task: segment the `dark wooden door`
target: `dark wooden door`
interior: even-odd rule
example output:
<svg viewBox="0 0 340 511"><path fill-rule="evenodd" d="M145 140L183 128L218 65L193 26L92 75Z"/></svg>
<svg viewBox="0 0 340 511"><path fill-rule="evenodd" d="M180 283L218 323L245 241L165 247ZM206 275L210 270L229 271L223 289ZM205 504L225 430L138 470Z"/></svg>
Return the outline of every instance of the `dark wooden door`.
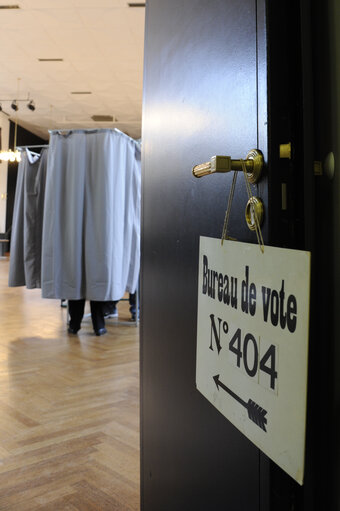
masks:
<svg viewBox="0 0 340 511"><path fill-rule="evenodd" d="M217 154L243 159L252 148L260 148L267 163L273 145L275 172L271 173L269 165L258 185L251 186L253 193L264 201L265 218L262 230L265 242L271 241L271 235L279 245L281 232L285 237L283 245L289 245L290 235L286 228L288 207L282 208L280 175L278 142L289 142L291 113L288 107L282 114L288 121L283 125L279 110L286 106L268 95L267 21L265 0L147 0L143 132L143 204L141 314L141 511L258 511L295 509L290 486L286 486L278 476L278 507L270 495L269 461L195 389L198 250L200 236L220 237L232 179L231 173L196 179L191 174L191 168ZM244 218L247 196L244 178L239 175L230 220L230 233L239 240L256 243L256 235L247 228ZM281 128L274 130L268 144L269 123L268 105L275 106ZM277 22L282 31L284 17ZM280 72L272 78L279 82ZM294 93L286 83L286 91ZM280 52L278 43L273 50Z"/></svg>

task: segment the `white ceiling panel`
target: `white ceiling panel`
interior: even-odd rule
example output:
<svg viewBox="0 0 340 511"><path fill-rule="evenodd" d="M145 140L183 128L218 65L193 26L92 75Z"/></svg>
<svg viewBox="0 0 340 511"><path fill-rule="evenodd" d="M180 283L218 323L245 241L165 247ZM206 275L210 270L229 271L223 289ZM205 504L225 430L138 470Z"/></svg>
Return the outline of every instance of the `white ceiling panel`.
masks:
<svg viewBox="0 0 340 511"><path fill-rule="evenodd" d="M103 60L100 50L96 45L94 38L91 32L81 29L69 31L65 29L61 37L60 32L57 28L50 31L51 36L59 48L58 57L70 62L85 61L92 61Z"/></svg>
<svg viewBox="0 0 340 511"><path fill-rule="evenodd" d="M22 9L39 10L39 11L47 9L51 9L66 8L73 6L73 0L57 0L59 1L51 0L20 0L19 4ZM100 2L100 0L97 1Z"/></svg>
<svg viewBox="0 0 340 511"><path fill-rule="evenodd" d="M79 8L78 12L79 14L79 19L84 25L86 27L94 29L110 27L110 31L117 31L124 32L124 26L127 27L128 17L126 13L127 9L126 8L114 9L98 9L100 8L93 9Z"/></svg>
<svg viewBox="0 0 340 511"><path fill-rule="evenodd" d="M38 58L42 58L54 56L58 57L59 50L59 46L48 34L45 30L41 31L35 31L23 31L15 34L15 40L17 47L19 47L22 55L24 55L28 58L35 62L38 62Z"/></svg>
<svg viewBox="0 0 340 511"><path fill-rule="evenodd" d="M126 8L127 6L127 1L123 0L71 0L72 4L76 7L83 8L90 8L94 9L101 8Z"/></svg>
<svg viewBox="0 0 340 511"><path fill-rule="evenodd" d="M25 27L29 27L34 26L35 22L35 17L33 12L20 9L2 9L1 12L1 26L12 33L20 29L25 29Z"/></svg>
<svg viewBox="0 0 340 511"><path fill-rule="evenodd" d="M33 98L36 105L36 111L28 110L24 101L19 102L19 110L16 115L18 123L40 135L48 136L48 129L95 127L116 127L136 138L140 138L141 120L144 21L144 8L128 8L126 0L18 0L21 9L1 10L2 28L0 34L0 98L16 99L19 82L19 99ZM92 115L111 115L119 120L115 123L96 123L91 119ZM13 116L9 101L1 106L5 111ZM64 62L39 62L43 59L61 58ZM72 95L76 91L91 91L91 95Z"/></svg>
<svg viewBox="0 0 340 511"><path fill-rule="evenodd" d="M13 59L21 59L26 58L26 55L23 55L23 50L21 45L16 42L15 38L12 40L12 35L5 32L1 31L0 38L0 62L5 62L10 61ZM9 45L9 39L11 40Z"/></svg>
<svg viewBox="0 0 340 511"><path fill-rule="evenodd" d="M26 11L32 14L30 15L35 17L35 24L44 27L47 31L51 27L60 27L61 30L68 29L76 29L81 27L81 22L79 18L79 11L74 8L70 8L64 9L60 8L58 9L44 9L40 11L39 10L31 11Z"/></svg>

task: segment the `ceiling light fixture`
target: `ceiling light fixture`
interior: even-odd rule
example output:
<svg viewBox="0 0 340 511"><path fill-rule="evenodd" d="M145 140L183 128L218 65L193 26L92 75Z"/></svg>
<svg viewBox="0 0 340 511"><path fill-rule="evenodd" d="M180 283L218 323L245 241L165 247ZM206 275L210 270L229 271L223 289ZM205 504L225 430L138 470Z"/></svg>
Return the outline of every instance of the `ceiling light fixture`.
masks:
<svg viewBox="0 0 340 511"><path fill-rule="evenodd" d="M0 161L21 162L21 154L17 147L17 116L18 106L17 102L23 100L17 99L13 100L0 100L3 101L12 101L11 108L16 112L15 119L14 143L14 150L0 151ZM18 78L17 93L17 98L19 98L19 92L20 78ZM29 97L25 101L30 99Z"/></svg>
<svg viewBox="0 0 340 511"><path fill-rule="evenodd" d="M13 99L15 100L6 98L4 99L0 99L0 102L8 102L6 101L10 101L11 103L11 108L16 111L20 110L19 109L18 101L19 102L27 102L27 107L32 111L34 111L36 108L34 100L30 98L29 94L27 98L15 99ZM0 111L2 110L2 106L1 103L0 104L1 106Z"/></svg>
<svg viewBox="0 0 340 511"><path fill-rule="evenodd" d="M135 3L129 2L128 5L128 7L146 7L146 3L145 2L143 3L139 2L141 3Z"/></svg>
<svg viewBox="0 0 340 511"><path fill-rule="evenodd" d="M21 160L21 156L20 151L17 150L13 151L10 149L7 151L0 151L0 160L3 161L15 162L20 162Z"/></svg>
<svg viewBox="0 0 340 511"><path fill-rule="evenodd" d="M35 108L35 104L33 100L30 100L28 104L27 103L27 108L31 110L32 111L34 111L36 107Z"/></svg>
<svg viewBox="0 0 340 511"><path fill-rule="evenodd" d="M14 5L0 5L0 9L20 9L20 6L16 4L12 4Z"/></svg>
<svg viewBox="0 0 340 511"><path fill-rule="evenodd" d="M70 93L73 95L88 95L93 93L90 91L75 91Z"/></svg>
<svg viewBox="0 0 340 511"><path fill-rule="evenodd" d="M38 58L38 61L41 62L62 62L65 60L62 58Z"/></svg>

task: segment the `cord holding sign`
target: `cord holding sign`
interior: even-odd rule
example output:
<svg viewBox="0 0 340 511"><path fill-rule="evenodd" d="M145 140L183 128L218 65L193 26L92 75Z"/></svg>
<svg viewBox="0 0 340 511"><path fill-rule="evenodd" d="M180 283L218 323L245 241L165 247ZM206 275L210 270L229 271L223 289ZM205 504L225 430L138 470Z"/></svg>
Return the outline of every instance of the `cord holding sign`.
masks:
<svg viewBox="0 0 340 511"><path fill-rule="evenodd" d="M253 196L251 190L250 185L258 182L262 172L264 164L263 154L257 149L253 149L247 153L246 159L233 159L229 156L222 156L220 155L214 156L207 162L200 164L194 166L192 170L193 175L198 178L217 173L228 173L234 170L234 174L231 187L229 194L227 208L225 215L221 239L221 246L225 240L231 240L236 241L236 239L229 236L228 231L228 227L232 203L236 184L237 172L242 171L244 175L249 199L246 208L246 221L249 228L256 231L258 243L262 252L264 252L264 243L261 230L261 225L263 218L264 207L261 199Z"/></svg>

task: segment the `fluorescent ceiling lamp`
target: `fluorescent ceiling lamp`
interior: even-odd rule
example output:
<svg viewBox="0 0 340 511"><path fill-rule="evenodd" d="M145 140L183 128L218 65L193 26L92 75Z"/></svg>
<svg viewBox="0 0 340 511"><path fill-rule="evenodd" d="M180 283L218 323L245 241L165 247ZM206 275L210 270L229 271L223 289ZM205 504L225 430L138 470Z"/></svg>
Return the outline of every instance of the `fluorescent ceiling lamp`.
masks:
<svg viewBox="0 0 340 511"><path fill-rule="evenodd" d="M65 60L62 58L38 58L38 61L41 62L62 62Z"/></svg>
<svg viewBox="0 0 340 511"><path fill-rule="evenodd" d="M93 121L98 122L117 122L117 119L114 119L112 115L94 115L91 117Z"/></svg>

